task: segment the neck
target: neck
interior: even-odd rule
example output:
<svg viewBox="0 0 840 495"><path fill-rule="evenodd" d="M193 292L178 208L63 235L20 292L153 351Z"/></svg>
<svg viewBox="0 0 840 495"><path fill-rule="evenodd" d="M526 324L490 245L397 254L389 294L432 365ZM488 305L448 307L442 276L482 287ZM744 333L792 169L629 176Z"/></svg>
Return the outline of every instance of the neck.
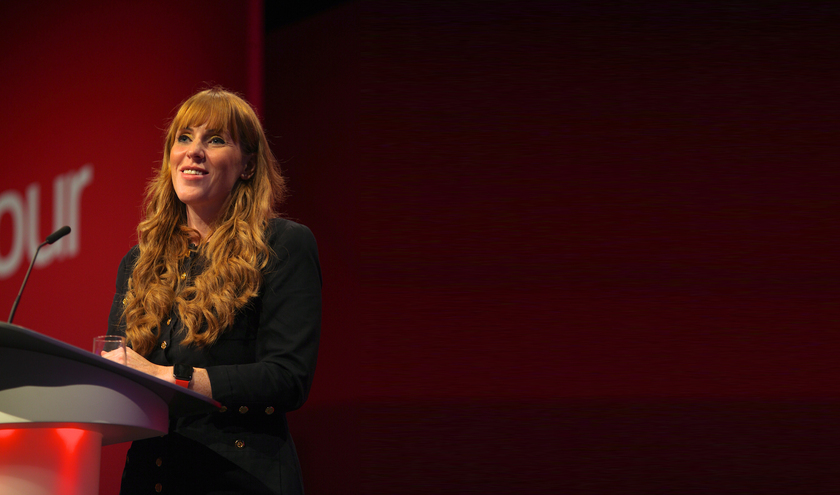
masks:
<svg viewBox="0 0 840 495"><path fill-rule="evenodd" d="M191 238L190 241L197 244L203 239L207 239L212 231L211 226L218 212L212 215L207 214L207 212L202 212L187 205L186 211L187 215L187 226L199 232L199 238Z"/></svg>

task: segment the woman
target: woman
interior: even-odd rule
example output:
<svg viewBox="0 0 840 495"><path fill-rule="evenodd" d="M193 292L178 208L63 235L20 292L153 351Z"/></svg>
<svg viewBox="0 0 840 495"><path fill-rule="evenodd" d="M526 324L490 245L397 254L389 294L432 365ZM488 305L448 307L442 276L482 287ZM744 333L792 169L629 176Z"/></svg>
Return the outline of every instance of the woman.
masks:
<svg viewBox="0 0 840 495"><path fill-rule="evenodd" d="M147 189L146 217L138 226L139 244L131 249L119 266L116 294L109 317L109 333L127 336L127 365L167 381L180 384L220 402L224 407L218 412L170 420L169 435L134 442L127 455L120 493L173 493L177 494L250 493L294 494L303 492L297 455L287 427L285 412L299 408L307 397L315 367L320 327L321 277L315 240L307 227L277 217L273 207L281 200L285 186L254 110L243 99L218 87L197 93L181 105L166 134L162 167Z"/></svg>

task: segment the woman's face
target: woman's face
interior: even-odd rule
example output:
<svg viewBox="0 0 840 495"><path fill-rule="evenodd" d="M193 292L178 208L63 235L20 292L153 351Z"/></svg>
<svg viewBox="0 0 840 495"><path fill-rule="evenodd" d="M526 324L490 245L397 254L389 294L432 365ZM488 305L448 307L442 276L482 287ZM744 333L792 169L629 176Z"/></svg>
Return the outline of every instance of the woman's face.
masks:
<svg viewBox="0 0 840 495"><path fill-rule="evenodd" d="M194 127L188 127L178 131L170 153L170 166L173 185L178 198L187 205L190 220L193 214L197 214L207 223L212 222L215 218L240 176L246 171L247 157L243 156L240 148L226 131L207 129L205 125Z"/></svg>

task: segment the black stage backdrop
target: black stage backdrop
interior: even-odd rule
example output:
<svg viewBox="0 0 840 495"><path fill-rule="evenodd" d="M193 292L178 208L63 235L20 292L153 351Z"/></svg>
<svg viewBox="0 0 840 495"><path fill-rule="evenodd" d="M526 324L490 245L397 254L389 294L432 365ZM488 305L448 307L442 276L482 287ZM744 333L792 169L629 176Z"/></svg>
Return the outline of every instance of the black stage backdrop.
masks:
<svg viewBox="0 0 840 495"><path fill-rule="evenodd" d="M550 2L546 1L400 2L373 0L342 3L313 16L269 29L266 41L266 121L294 190L286 211L311 225L319 238L325 277L325 323L321 362L309 405L292 416L310 493L832 493L838 485L837 380L838 321L837 146L840 6L808 2Z"/></svg>

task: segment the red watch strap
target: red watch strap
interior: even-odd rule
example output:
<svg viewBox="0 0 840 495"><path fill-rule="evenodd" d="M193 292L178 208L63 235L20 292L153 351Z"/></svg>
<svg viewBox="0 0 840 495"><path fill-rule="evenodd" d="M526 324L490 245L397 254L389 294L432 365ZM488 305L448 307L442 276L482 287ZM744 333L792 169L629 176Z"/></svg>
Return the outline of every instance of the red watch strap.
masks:
<svg viewBox="0 0 840 495"><path fill-rule="evenodd" d="M188 389L190 381L188 380L181 380L176 378L176 384L181 386Z"/></svg>

